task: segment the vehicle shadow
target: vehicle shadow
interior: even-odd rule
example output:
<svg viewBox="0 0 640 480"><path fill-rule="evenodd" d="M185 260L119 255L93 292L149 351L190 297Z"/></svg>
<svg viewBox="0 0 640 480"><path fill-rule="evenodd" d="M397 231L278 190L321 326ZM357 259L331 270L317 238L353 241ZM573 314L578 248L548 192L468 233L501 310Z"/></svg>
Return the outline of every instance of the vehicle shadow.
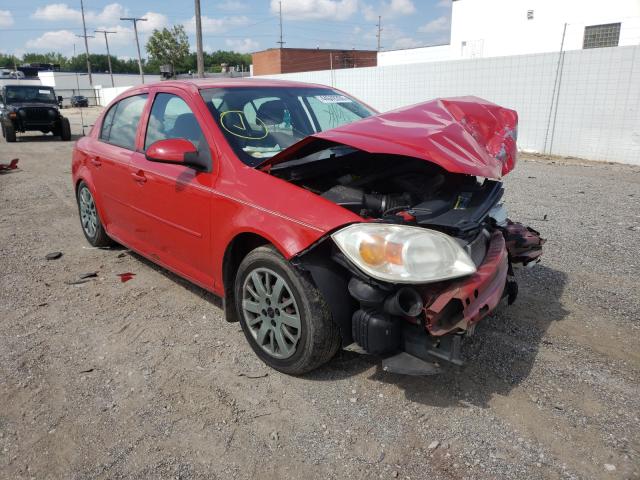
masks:
<svg viewBox="0 0 640 480"><path fill-rule="evenodd" d="M516 272L521 291L515 304L509 307L502 305L496 312L479 323L473 336L467 337L463 344L464 366L460 367L442 362L443 372L436 376L419 377L391 374L383 371L377 357L346 352L341 352L325 367L309 373L305 379L323 381L354 376L375 366L375 372L368 377L372 381L396 385L404 390L406 398L410 401L435 406L470 406L486 407L494 394L505 395L527 378L533 367L541 344L546 343L545 334L551 324L563 320L569 312L563 307L561 299L567 279L566 273L541 265L531 269L527 269Z"/></svg>
<svg viewBox="0 0 640 480"><path fill-rule="evenodd" d="M223 303L221 298L206 290L196 285L174 273L136 253L131 250L127 250L127 253L140 262L157 272L163 275L176 284L187 290L193 294L207 301L219 309L223 310ZM220 315L223 315L222 310Z"/></svg>

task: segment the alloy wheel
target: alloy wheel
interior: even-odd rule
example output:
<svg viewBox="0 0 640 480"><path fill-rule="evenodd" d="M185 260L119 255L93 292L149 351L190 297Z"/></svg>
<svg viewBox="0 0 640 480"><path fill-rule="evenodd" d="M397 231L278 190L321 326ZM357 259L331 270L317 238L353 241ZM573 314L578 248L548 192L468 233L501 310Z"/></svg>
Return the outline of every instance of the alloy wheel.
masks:
<svg viewBox="0 0 640 480"><path fill-rule="evenodd" d="M283 359L289 358L296 352L296 348L301 335L301 325L300 312L294 297L286 281L282 276L270 269L261 267L252 270L245 280L243 286L242 310L246 324L257 344L267 353L274 358Z"/></svg>
<svg viewBox="0 0 640 480"><path fill-rule="evenodd" d="M93 238L96 234L98 223L98 219L94 200L89 190L86 186L82 186L79 193L79 200L81 223L84 231L88 237Z"/></svg>

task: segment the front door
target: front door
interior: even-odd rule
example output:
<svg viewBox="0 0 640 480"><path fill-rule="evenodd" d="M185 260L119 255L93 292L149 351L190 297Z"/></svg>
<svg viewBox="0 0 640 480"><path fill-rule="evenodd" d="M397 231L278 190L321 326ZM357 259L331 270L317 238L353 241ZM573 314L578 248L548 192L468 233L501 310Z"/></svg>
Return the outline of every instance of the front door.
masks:
<svg viewBox="0 0 640 480"><path fill-rule="evenodd" d="M146 253L157 262L187 277L196 283L210 288L213 284L212 271L210 216L212 169L211 149L197 118L180 91L173 93L164 92L155 94L144 134L144 151L156 141L173 138L183 138L192 142L209 166L208 171L200 171L187 166L148 161L142 152L133 156L130 168L132 179L139 187L136 201L140 221L145 224Z"/></svg>

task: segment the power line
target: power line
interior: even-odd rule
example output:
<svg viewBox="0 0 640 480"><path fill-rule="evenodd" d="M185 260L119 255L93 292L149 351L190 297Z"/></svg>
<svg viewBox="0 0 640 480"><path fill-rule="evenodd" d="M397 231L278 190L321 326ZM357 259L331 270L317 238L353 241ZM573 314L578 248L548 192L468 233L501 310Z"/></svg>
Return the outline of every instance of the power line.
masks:
<svg viewBox="0 0 640 480"><path fill-rule="evenodd" d="M147 21L147 19L139 17L120 17L120 21L132 21L134 27L134 31L136 40L137 51L138 57L139 73L141 78L141 83L144 84L144 74L142 64L140 49L138 36L137 25L137 21Z"/></svg>
<svg viewBox="0 0 640 480"><path fill-rule="evenodd" d="M112 87L115 87L112 69L109 47L107 35L109 34L113 34L117 33L114 31L100 30L96 30L93 32L98 33L103 33L104 35L107 53L108 67L112 85Z"/></svg>

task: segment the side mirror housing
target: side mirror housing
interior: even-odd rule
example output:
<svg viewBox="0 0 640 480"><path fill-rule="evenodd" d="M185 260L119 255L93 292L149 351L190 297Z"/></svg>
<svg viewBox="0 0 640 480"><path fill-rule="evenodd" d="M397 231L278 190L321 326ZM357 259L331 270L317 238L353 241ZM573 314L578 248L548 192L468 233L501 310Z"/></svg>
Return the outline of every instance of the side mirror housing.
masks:
<svg viewBox="0 0 640 480"><path fill-rule="evenodd" d="M57 97L58 104L61 108L63 104L63 97L61 96L57 96Z"/></svg>
<svg viewBox="0 0 640 480"><path fill-rule="evenodd" d="M164 163L181 164L186 166L199 167L198 156L198 152L195 146L188 140L181 138L175 138L171 139L159 140L148 147L145 153L146 160Z"/></svg>

